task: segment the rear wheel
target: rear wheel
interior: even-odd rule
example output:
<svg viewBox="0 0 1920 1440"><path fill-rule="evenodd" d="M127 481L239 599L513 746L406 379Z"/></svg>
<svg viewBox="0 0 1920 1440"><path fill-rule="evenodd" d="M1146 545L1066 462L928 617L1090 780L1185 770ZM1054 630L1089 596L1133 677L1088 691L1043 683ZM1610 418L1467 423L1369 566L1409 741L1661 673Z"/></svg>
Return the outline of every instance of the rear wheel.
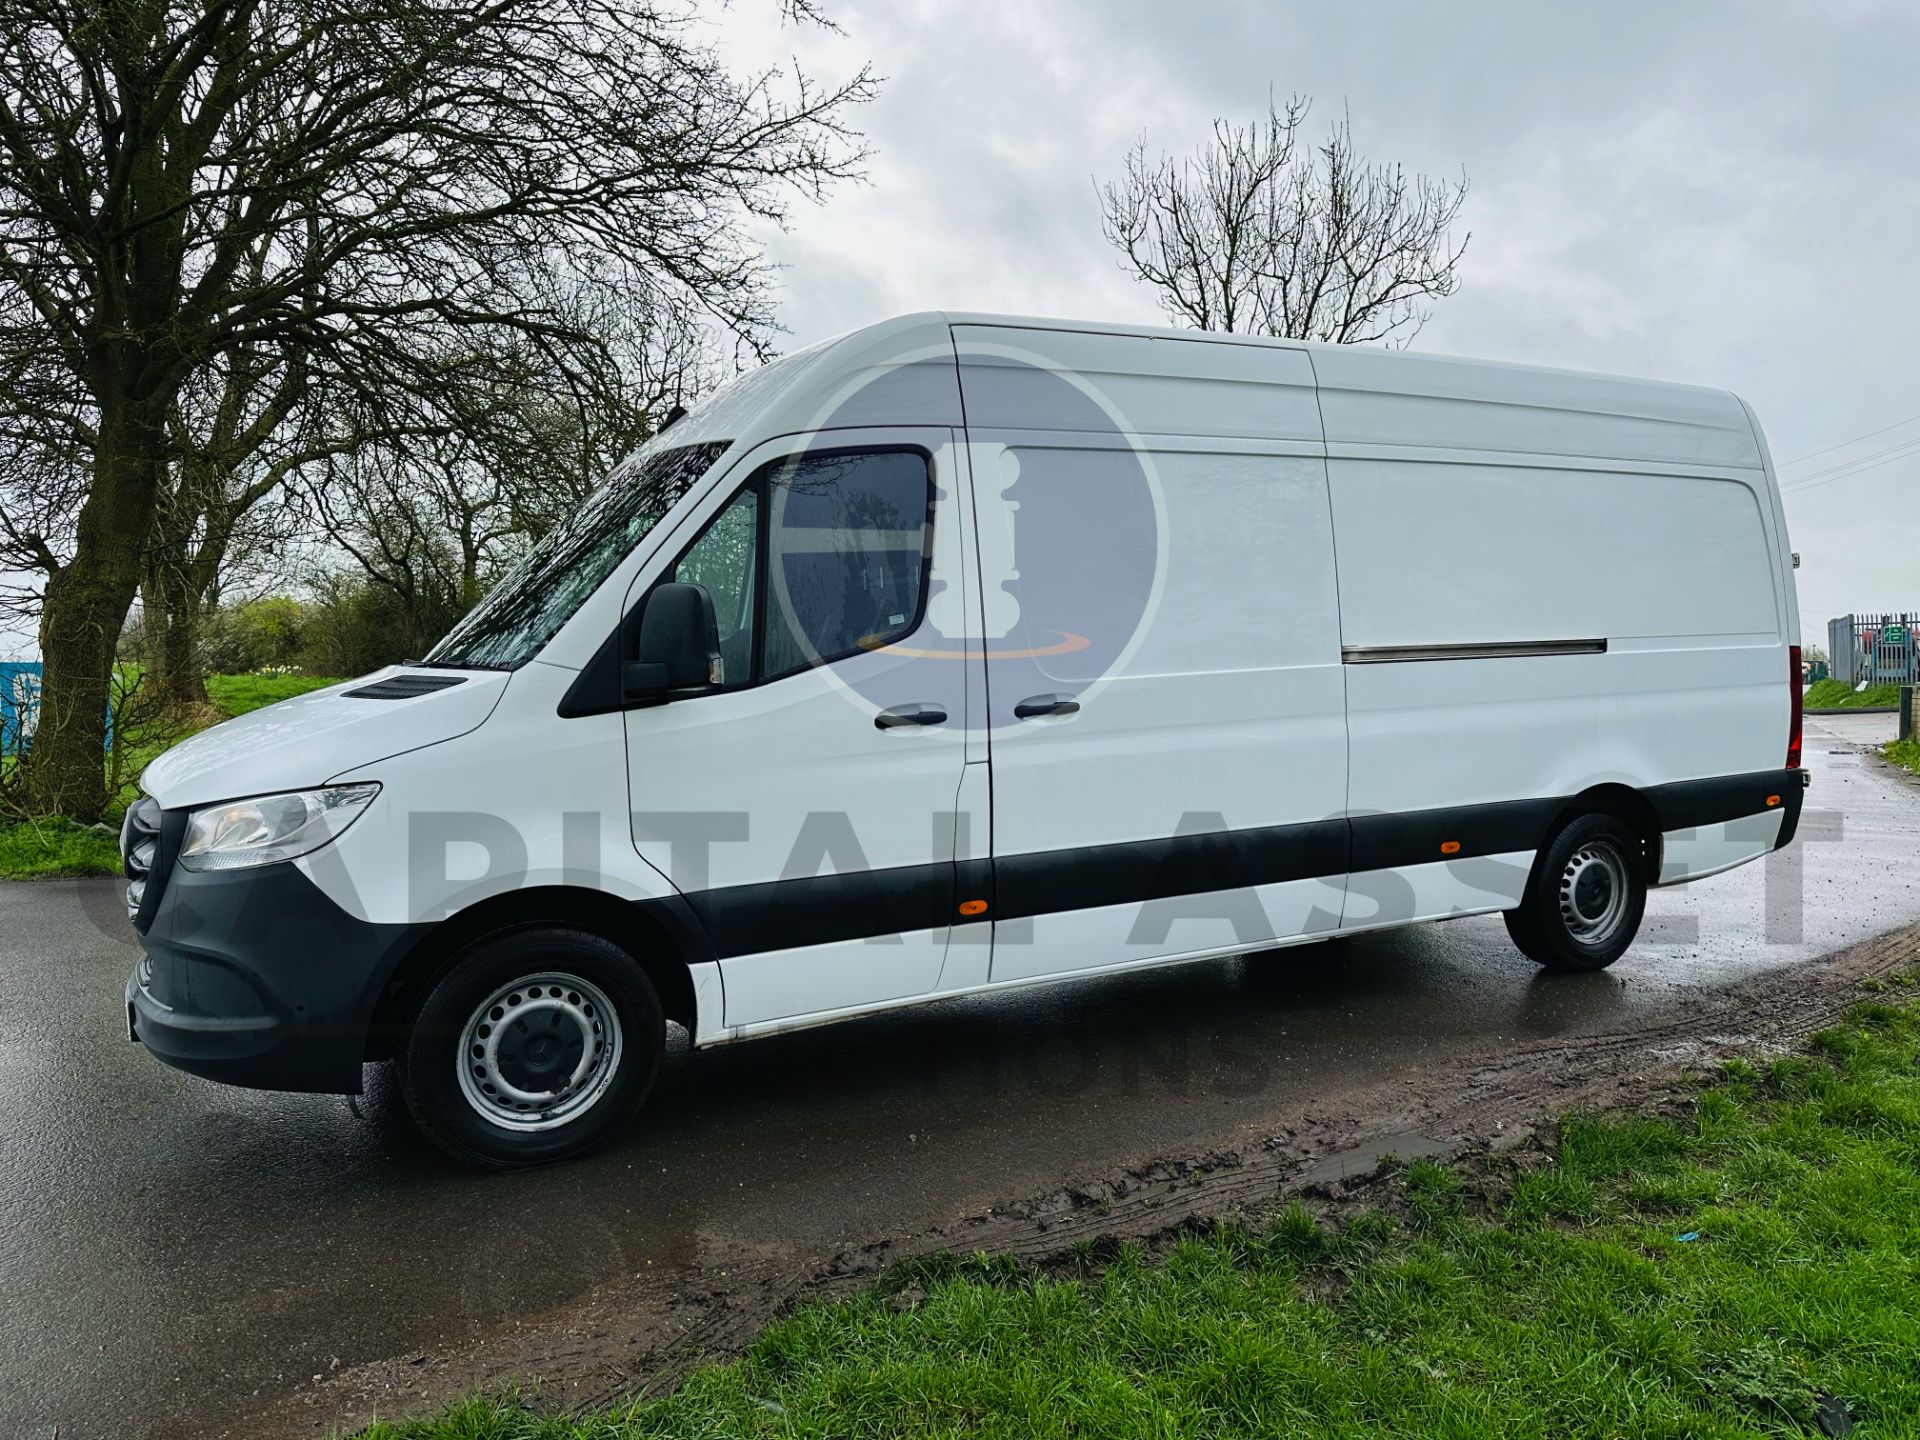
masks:
<svg viewBox="0 0 1920 1440"><path fill-rule="evenodd" d="M435 1145L468 1164L501 1169L560 1162L582 1156L601 1144L630 1119L652 1087L664 1048L664 1020L655 988L633 956L599 935L564 928L536 926L478 942L459 955L422 999L401 1054L402 1090L412 1115Z"/></svg>
<svg viewBox="0 0 1920 1440"><path fill-rule="evenodd" d="M1628 826L1609 814L1586 814L1567 822L1540 851L1520 906L1504 914L1510 936L1524 954L1546 968L1564 971L1591 971L1609 966L1631 945L1643 918L1647 891L1646 863L1640 840Z"/></svg>

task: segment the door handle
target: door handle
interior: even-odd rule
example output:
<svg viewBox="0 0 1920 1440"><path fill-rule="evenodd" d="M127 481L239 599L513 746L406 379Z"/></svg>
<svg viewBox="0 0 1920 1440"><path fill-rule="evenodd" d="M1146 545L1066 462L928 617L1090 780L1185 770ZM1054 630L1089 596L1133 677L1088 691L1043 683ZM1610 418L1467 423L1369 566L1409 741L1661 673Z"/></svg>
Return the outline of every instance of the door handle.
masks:
<svg viewBox="0 0 1920 1440"><path fill-rule="evenodd" d="M876 727L883 730L913 726L931 726L945 723L948 718L947 712L937 705L922 703L913 703L884 710L875 716L874 723Z"/></svg>
<svg viewBox="0 0 1920 1440"><path fill-rule="evenodd" d="M1013 713L1018 720L1058 715L1065 716L1077 713L1081 708L1078 701L1070 696L1057 694L1043 694L1029 697L1016 704Z"/></svg>

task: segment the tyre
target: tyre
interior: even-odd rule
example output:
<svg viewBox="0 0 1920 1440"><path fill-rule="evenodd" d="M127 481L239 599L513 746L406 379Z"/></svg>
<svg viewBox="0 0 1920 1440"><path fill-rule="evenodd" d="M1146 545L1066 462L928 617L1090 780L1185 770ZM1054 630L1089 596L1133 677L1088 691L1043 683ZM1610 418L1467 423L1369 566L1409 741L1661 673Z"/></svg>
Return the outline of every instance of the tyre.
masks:
<svg viewBox="0 0 1920 1440"><path fill-rule="evenodd" d="M583 1156L603 1143L632 1117L653 1086L665 1046L664 1017L655 987L632 955L599 935L565 928L538 927L508 932L476 943L460 953L425 995L415 1014L400 1056L401 1090L418 1125L439 1148L462 1162L485 1168L504 1169L556 1163Z"/></svg>
<svg viewBox="0 0 1920 1440"><path fill-rule="evenodd" d="M1504 913L1509 934L1520 950L1544 968L1561 971L1592 971L1611 965L1631 945L1644 916L1647 888L1646 862L1640 838L1619 819L1601 813L1575 817L1556 832L1539 853L1520 906Z"/></svg>

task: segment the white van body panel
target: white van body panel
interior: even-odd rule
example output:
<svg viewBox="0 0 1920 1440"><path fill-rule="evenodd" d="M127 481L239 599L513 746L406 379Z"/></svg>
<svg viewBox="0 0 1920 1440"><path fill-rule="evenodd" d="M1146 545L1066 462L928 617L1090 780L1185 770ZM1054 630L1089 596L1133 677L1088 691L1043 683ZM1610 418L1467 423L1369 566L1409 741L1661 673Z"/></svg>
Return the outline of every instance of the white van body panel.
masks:
<svg viewBox="0 0 1920 1440"><path fill-rule="evenodd" d="M1048 654L1068 626L1035 603L1031 583L1003 633L988 618L988 651L1040 657L1014 691L1072 691L1077 715L1004 723L1023 693L998 694L1016 678L1009 663L990 670L996 872L1021 861L1128 842L1325 821L1345 813L1345 726L1332 537L1312 371L1299 349L964 323L953 327L982 524L982 553L1012 556L1022 578L1069 564L1069 556L1040 549L1016 520L1034 486L1072 481L1088 486L1084 523L1045 542L1117 557L1138 518L1098 504L1103 481L1120 488L1141 473L1152 492L1159 551L1143 624L1117 659L1094 674L1082 669L1093 649ZM1137 958L1257 945L1338 925L1344 882L1340 876L1109 905L1062 895L1059 909L1002 924L991 964L996 983L1126 963ZM1262 577L1259 591L1236 589L1229 577Z"/></svg>
<svg viewBox="0 0 1920 1440"><path fill-rule="evenodd" d="M1775 812L1669 832L1664 837L1659 885L1674 885L1711 877L1762 856L1776 848L1784 816Z"/></svg>
<svg viewBox="0 0 1920 1440"><path fill-rule="evenodd" d="M347 694L402 671L404 667L390 667L364 677L310 692L230 719L192 736L162 753L141 773L141 788L166 808L188 807L324 784L343 769L390 759L473 732L487 719L504 692L509 678L500 672L464 671L459 685L410 698L370 703Z"/></svg>
<svg viewBox="0 0 1920 1440"><path fill-rule="evenodd" d="M292 862L350 916L377 924L430 923L506 893L542 887L589 888L628 902L654 900L675 893L666 876L634 852L620 790L626 764L626 740L618 714L574 719L556 736L555 711L575 674L535 661L506 676L497 707L484 729L409 754L403 763L360 764L326 777L328 783L378 782L383 788L374 805L330 845ZM415 702L362 701L369 709Z"/></svg>
<svg viewBox="0 0 1920 1440"><path fill-rule="evenodd" d="M1605 641L1605 651L1350 665L1347 708L1355 812L1469 805L1532 796L1571 796L1606 783L1635 787L1779 765L1786 736L1793 592L1771 482L1749 412L1735 396L1709 389L1346 347L1313 347L1339 552L1342 647L1350 657L1401 647Z"/></svg>
<svg viewBox="0 0 1920 1440"><path fill-rule="evenodd" d="M1463 859L1366 870L1349 878L1340 931L1347 934L1374 928L1507 910L1519 904L1535 857L1532 849Z"/></svg>
<svg viewBox="0 0 1920 1440"><path fill-rule="evenodd" d="M1754 428L1740 401L1728 392L1663 382L1357 346L1307 346L1313 362L1328 445L1366 445L1452 449L1488 454L1593 458L1677 468L1686 474L1703 467L1759 469L1762 459Z"/></svg>

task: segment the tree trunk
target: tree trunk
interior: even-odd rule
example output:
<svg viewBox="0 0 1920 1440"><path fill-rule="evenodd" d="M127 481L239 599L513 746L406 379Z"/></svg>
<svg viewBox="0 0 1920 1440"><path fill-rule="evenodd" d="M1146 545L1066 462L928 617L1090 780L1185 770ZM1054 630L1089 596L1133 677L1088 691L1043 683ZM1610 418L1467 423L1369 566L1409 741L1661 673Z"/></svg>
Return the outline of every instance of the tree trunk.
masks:
<svg viewBox="0 0 1920 1440"><path fill-rule="evenodd" d="M152 567L142 589L143 619L148 689L158 703L173 707L204 703L207 698L198 650L202 604L192 585L177 569L164 563Z"/></svg>
<svg viewBox="0 0 1920 1440"><path fill-rule="evenodd" d="M163 407L116 397L102 404L93 483L78 518L73 559L48 579L39 630L44 665L39 723L21 772L28 805L37 814L65 814L84 821L99 820L113 799L106 793L104 751L109 690L119 636L142 577L164 455Z"/></svg>
<svg viewBox="0 0 1920 1440"><path fill-rule="evenodd" d="M171 488L162 487L156 497L152 533L146 546L145 573L141 589L146 691L164 706L181 706L205 700L205 693L196 658L199 610L193 582L192 539L205 482L188 459L178 461Z"/></svg>

